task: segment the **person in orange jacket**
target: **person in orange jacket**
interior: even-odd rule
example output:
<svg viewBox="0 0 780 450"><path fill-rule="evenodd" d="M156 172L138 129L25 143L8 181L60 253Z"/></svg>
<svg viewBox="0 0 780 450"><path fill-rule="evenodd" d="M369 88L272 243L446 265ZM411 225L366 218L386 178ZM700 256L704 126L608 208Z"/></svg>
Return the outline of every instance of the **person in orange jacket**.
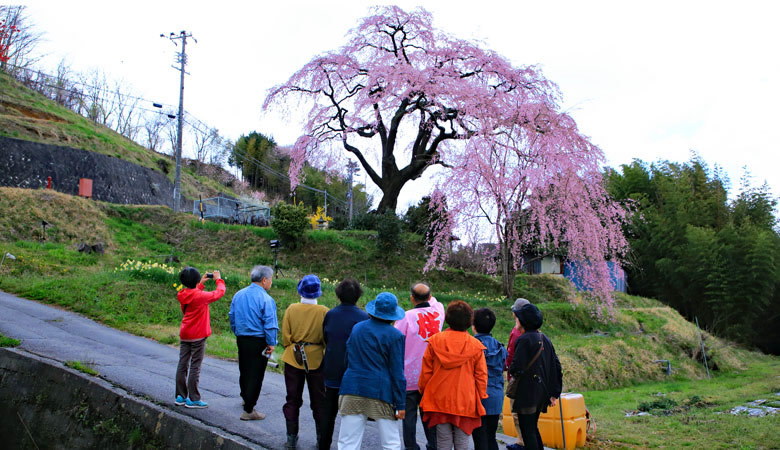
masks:
<svg viewBox="0 0 780 450"><path fill-rule="evenodd" d="M428 338L428 346L423 357L421 374L419 380L419 390L422 394L420 406L424 413L423 419L432 427L436 427L437 445L439 449L468 449L470 445L470 436L474 429L481 426L481 417L486 413L481 400L488 397L487 390L488 376L483 344L467 332L473 321L473 309L464 301L453 301L447 308L445 320L449 328Z"/></svg>
<svg viewBox="0 0 780 450"><path fill-rule="evenodd" d="M175 405L190 408L205 408L209 405L202 400L198 388L201 364L204 356L206 339L211 335L209 304L221 298L225 292L225 285L218 270L212 273L217 287L215 291L206 292L204 283L211 278L207 273L202 278L198 270L192 267L187 267L180 272L180 281L185 288L179 291L177 296L183 315L180 331L180 356L176 376L176 392Z"/></svg>

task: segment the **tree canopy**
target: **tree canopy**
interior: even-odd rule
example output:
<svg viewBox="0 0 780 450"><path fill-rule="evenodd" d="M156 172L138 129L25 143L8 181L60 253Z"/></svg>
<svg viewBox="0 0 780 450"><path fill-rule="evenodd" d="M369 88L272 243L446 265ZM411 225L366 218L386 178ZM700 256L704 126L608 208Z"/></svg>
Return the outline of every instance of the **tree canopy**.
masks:
<svg viewBox="0 0 780 450"><path fill-rule="evenodd" d="M515 270L522 264L521 247L531 241L547 247L568 246L569 257L582 263L585 283L598 298L611 301L607 259L618 259L626 246L619 227L624 213L604 192L600 168L604 154L579 132L573 119L559 110L559 90L534 66L514 67L506 58L473 42L457 39L432 27L432 15L421 8L409 13L395 6L378 7L349 33L346 46L314 58L284 83L271 89L263 108L301 100L309 112L304 131L292 149L291 177L300 173L304 161L329 168L346 156L356 158L383 194L377 212L394 211L403 185L437 163L447 168L446 180L430 198L433 212L443 218L434 226L436 236L427 269L442 264L456 222L488 220L502 248L505 294L511 296ZM444 196L450 201L449 214L445 214Z"/></svg>
<svg viewBox="0 0 780 450"><path fill-rule="evenodd" d="M271 89L264 103L264 108L296 101L305 102L308 115L303 134L297 141L292 152L291 176L296 179L305 161L329 168L350 154L359 161L370 178L384 192L377 211L395 210L399 192L405 183L421 176L425 170L435 164L448 165L448 151L463 151L462 143L476 136L493 134L510 122L532 134L553 133L557 87L532 66L516 68L500 55L470 42L451 37L433 27L431 14L421 8L409 13L395 6L382 6L366 17L349 34L347 44L340 49L316 57L290 77L288 81Z"/></svg>

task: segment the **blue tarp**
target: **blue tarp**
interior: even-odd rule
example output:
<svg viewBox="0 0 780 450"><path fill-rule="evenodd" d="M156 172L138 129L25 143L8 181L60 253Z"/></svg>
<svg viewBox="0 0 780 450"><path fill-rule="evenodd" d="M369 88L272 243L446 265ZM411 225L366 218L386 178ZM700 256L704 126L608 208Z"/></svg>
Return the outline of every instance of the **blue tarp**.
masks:
<svg viewBox="0 0 780 450"><path fill-rule="evenodd" d="M607 261L610 273L610 281L614 291L626 292L625 271L613 261ZM578 290L586 290L586 289L578 272L581 272L581 263L574 261L565 263L564 276L572 282Z"/></svg>

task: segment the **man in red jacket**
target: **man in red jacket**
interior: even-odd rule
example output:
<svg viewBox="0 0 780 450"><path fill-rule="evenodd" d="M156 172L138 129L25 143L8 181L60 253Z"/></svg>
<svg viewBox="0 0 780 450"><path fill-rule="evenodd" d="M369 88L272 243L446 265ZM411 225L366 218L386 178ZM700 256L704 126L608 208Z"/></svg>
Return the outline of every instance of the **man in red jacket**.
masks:
<svg viewBox="0 0 780 450"><path fill-rule="evenodd" d="M211 335L209 304L221 298L225 292L225 285L218 270L203 276L193 267L187 267L180 272L180 281L185 288L178 292L177 296L183 315L180 332L180 357L177 369L176 380L176 393L175 404L189 408L205 408L209 405L202 400L198 388L200 370L205 351L206 338ZM217 290L206 293L204 283L213 276L216 282Z"/></svg>

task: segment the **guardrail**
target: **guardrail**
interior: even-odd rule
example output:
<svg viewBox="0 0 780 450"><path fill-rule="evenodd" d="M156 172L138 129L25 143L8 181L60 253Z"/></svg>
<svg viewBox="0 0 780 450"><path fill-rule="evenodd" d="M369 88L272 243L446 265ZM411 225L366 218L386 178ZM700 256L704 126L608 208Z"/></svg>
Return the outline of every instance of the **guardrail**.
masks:
<svg viewBox="0 0 780 450"><path fill-rule="evenodd" d="M208 218L220 218L232 223L261 225L266 225L270 223L270 206L254 204L226 197L213 197L194 201L193 204L193 213L199 217Z"/></svg>

